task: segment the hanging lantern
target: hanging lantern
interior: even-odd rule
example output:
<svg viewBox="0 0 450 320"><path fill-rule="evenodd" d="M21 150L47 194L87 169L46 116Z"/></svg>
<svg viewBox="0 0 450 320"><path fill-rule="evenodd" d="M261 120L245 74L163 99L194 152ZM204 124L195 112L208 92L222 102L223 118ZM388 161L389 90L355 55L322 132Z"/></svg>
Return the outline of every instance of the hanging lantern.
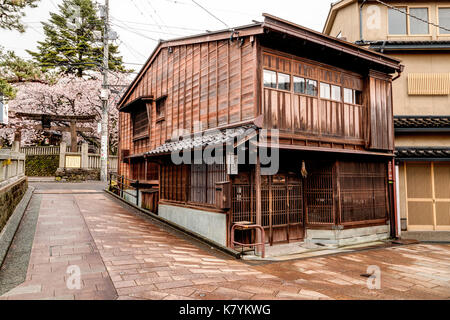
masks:
<svg viewBox="0 0 450 320"><path fill-rule="evenodd" d="M306 169L306 165L304 160L302 161L301 174L303 178L307 178L308 173Z"/></svg>

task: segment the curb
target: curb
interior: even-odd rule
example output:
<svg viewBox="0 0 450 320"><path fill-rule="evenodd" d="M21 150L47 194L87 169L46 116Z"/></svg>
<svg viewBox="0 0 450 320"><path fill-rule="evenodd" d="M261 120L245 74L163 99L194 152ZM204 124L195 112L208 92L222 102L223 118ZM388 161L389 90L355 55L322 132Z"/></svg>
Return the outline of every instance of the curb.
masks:
<svg viewBox="0 0 450 320"><path fill-rule="evenodd" d="M23 197L8 220L6 224L0 234L0 267L2 265L12 242L20 223L29 203L35 189L34 187L29 186Z"/></svg>
<svg viewBox="0 0 450 320"><path fill-rule="evenodd" d="M122 202L133 208L162 223L187 235L207 245L217 249L220 251L237 259L241 259L241 253L230 248L226 247L203 236L161 217L145 209L139 207L133 204L128 202L122 198L108 190L105 189L104 192L111 195Z"/></svg>

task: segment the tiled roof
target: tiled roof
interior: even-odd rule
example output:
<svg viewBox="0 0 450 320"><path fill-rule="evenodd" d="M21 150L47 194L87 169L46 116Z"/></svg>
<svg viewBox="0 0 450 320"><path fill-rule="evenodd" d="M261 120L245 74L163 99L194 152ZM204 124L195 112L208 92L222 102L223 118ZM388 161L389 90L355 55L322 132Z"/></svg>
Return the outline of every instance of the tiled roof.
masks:
<svg viewBox="0 0 450 320"><path fill-rule="evenodd" d="M394 125L396 129L399 128L450 128L450 116L394 116Z"/></svg>
<svg viewBox="0 0 450 320"><path fill-rule="evenodd" d="M145 153L147 155L154 155L168 153L176 151L189 150L197 148L203 148L207 146L221 145L232 142L237 138L241 137L244 138L248 129L257 128L253 125L246 125L242 126L233 128L207 132L202 134L195 135L186 137L181 137L180 140L167 142L161 145L156 148Z"/></svg>
<svg viewBox="0 0 450 320"><path fill-rule="evenodd" d="M447 50L450 49L450 41L374 41L376 42L371 42L369 48L371 49L383 51L384 50L397 50L420 49L443 49Z"/></svg>
<svg viewBox="0 0 450 320"><path fill-rule="evenodd" d="M414 159L416 160L439 159L446 159L450 160L450 147L397 147L395 151L396 158L399 160L410 160Z"/></svg>

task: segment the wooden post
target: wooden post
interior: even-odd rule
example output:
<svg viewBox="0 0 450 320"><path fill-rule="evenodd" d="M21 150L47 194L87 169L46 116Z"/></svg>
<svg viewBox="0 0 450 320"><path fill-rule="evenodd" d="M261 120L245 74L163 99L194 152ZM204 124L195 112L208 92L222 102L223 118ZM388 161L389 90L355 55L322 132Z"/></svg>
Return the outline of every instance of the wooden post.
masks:
<svg viewBox="0 0 450 320"><path fill-rule="evenodd" d="M71 152L77 152L77 136L76 123L75 121L71 121L70 124L71 146Z"/></svg>
<svg viewBox="0 0 450 320"><path fill-rule="evenodd" d="M61 142L60 145L59 163L59 167L61 168L65 168L65 157L66 149L67 147L65 142Z"/></svg>
<svg viewBox="0 0 450 320"><path fill-rule="evenodd" d="M262 225L262 209L261 204L262 206L261 199L261 171L259 153L258 153L256 158L255 171L255 186L256 214L256 224L261 225ZM265 239L261 239L262 237L262 233L257 231L256 236L256 242L258 243L265 242Z"/></svg>

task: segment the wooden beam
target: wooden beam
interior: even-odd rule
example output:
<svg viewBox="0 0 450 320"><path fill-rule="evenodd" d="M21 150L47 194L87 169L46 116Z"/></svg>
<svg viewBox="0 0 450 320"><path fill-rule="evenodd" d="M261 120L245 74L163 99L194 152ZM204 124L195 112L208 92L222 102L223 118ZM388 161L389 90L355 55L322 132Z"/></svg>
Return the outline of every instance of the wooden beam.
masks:
<svg viewBox="0 0 450 320"><path fill-rule="evenodd" d="M41 125L33 125L32 128L38 130L46 130L55 131L70 132L72 128L68 127L56 126L52 126L49 128L43 128L43 126ZM76 131L79 132L92 132L95 131L91 128L80 127L76 127Z"/></svg>
<svg viewBox="0 0 450 320"><path fill-rule="evenodd" d="M255 169L255 189L256 211L256 216L255 223L259 225L262 225L262 212L261 185L261 173L260 160L259 153L257 153ZM262 235L261 232L257 232L256 235L256 243L260 243L266 239L262 239Z"/></svg>

